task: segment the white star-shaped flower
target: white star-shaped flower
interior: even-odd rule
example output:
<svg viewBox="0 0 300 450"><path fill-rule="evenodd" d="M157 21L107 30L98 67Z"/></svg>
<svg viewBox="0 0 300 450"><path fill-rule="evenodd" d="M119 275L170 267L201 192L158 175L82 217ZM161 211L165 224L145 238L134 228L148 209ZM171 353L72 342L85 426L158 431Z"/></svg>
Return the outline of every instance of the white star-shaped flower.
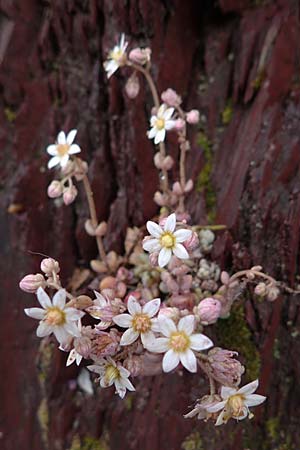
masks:
<svg viewBox="0 0 300 450"><path fill-rule="evenodd" d="M125 34L121 34L121 36L119 44L114 47L109 53L107 62L106 60L103 65L105 70L107 73L107 77L110 78L113 73L115 73L119 67L123 66L126 62L126 49L128 45L128 42L125 42Z"/></svg>
<svg viewBox="0 0 300 450"><path fill-rule="evenodd" d="M180 362L189 371L193 373L197 372L197 362L196 357L193 351L203 351L213 346L213 342L207 337L201 333L193 334L194 328L194 315L189 315L180 319L177 327L174 321L164 316L158 316L158 322L161 333L166 337L161 337L147 343L147 349L152 352L157 353L165 353L162 364L163 370L165 372L169 372L176 368Z"/></svg>
<svg viewBox="0 0 300 450"><path fill-rule="evenodd" d="M189 255L186 249L181 243L190 238L192 231L185 229L181 229L174 231L176 227L176 215L174 214L169 215L163 227L160 226L154 222L148 221L146 225L149 232L153 238L144 240L143 245L143 249L151 253L159 252L158 263L160 267L166 266L170 260L173 253L177 258L184 259L188 259Z"/></svg>
<svg viewBox="0 0 300 450"><path fill-rule="evenodd" d="M121 398L124 398L127 389L130 391L136 391L129 379L130 373L127 369L125 369L120 363L116 363L112 358L108 357L106 359L104 358L96 362L97 363L86 367L91 371L100 374L100 387L104 388L115 385L116 391Z"/></svg>
<svg viewBox="0 0 300 450"><path fill-rule="evenodd" d="M159 108L156 115L154 115L150 118L150 122L151 128L147 133L149 139L154 139L154 143L157 144L164 141L166 133L165 132L175 127L175 120L171 119L175 108L168 108L166 104L162 104Z"/></svg>
<svg viewBox="0 0 300 450"><path fill-rule="evenodd" d="M129 345L137 340L140 335L144 347L148 341L155 339L153 331L160 331L156 323L156 319L153 318L159 310L161 302L159 298L154 299L148 302L142 307L134 297L130 295L127 307L130 314L121 314L113 317L113 321L119 326L123 328L128 328L121 337L120 345Z"/></svg>
<svg viewBox="0 0 300 450"><path fill-rule="evenodd" d="M63 289L58 290L54 296L52 303L44 289L40 287L37 291L37 298L42 307L43 308L28 308L24 310L29 317L40 320L36 333L38 337L44 337L53 333L60 344L63 346L69 341L70 336L80 337L80 332L77 325L77 321L84 316L84 312L80 311L75 308L66 306L66 291Z"/></svg>
<svg viewBox="0 0 300 450"><path fill-rule="evenodd" d="M224 386L221 389L221 396L223 400L207 408L207 412L214 413L222 410L218 417L215 425L218 426L226 423L231 417L237 420L241 420L249 416L249 418L253 417L252 413L249 411L249 407L256 406L262 403L266 400L265 396L254 394L259 384L258 379L238 389Z"/></svg>
<svg viewBox="0 0 300 450"><path fill-rule="evenodd" d="M77 144L73 144L73 142L77 133L77 129L74 129L69 132L67 136L63 131L60 131L57 137L57 143L48 146L46 150L48 154L52 156L48 163L48 168L50 169L54 167L59 164L63 169L68 162L71 155L76 154L81 152L80 148Z"/></svg>

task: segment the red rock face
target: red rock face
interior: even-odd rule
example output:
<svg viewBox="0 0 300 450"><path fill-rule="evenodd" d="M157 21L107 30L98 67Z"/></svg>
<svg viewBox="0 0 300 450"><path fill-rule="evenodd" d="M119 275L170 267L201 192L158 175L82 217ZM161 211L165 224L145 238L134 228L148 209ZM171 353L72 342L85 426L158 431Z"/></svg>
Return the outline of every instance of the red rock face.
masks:
<svg viewBox="0 0 300 450"><path fill-rule="evenodd" d="M212 425L183 419L182 415L200 394L206 381L186 373L136 381L137 392L122 403L111 390L103 390L91 399L72 389L76 368L64 368L65 355L45 343L38 352L39 341L35 336L35 323L23 315L23 307L34 305L34 298L19 291L17 282L24 274L38 270L40 257L28 252L41 252L60 260L65 281L79 262L85 264L96 252L93 240L84 233L83 224L87 214L82 196L73 206L58 208L45 194L52 175L46 169L45 146L53 141L59 129L78 128L78 140L88 161L100 219L109 221L110 236L106 247L120 250L127 224L140 225L157 211L152 199L157 183L152 144L145 137L151 105L145 113L145 100L151 101L147 88L134 101L126 98L124 91L125 73L119 73L108 82L102 69L106 52L122 31L136 44L150 45L153 52L153 72L160 91L170 86L180 92L189 108L198 107L203 117L201 126L213 160L210 186L201 186L189 201L195 220L204 222L212 206L207 195L212 191L216 200L216 222L226 224L229 230L217 239L216 255L222 264L233 264L236 269L259 263L273 275L292 284L297 281L299 245L300 206L299 166L300 92L299 4L293 0L261 1L220 0L214 9L211 2L190 1L148 2L91 1L13 2L3 0L0 5L0 164L1 178L0 247L1 321L0 448L6 450L125 449L164 450L213 448L217 450L252 449L300 449L299 430L299 298L285 296L271 306L247 301L247 337L260 351L260 392L268 395L268 401L252 422L228 425L217 433ZM203 142L195 132L192 138L193 146L188 163L189 173L196 181L207 159Z"/></svg>

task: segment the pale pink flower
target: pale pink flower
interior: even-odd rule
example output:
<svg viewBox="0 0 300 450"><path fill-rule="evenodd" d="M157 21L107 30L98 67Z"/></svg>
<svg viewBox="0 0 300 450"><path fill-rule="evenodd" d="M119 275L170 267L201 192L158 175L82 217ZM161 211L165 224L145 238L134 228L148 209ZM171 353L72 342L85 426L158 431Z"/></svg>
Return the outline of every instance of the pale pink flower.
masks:
<svg viewBox="0 0 300 450"><path fill-rule="evenodd" d="M75 138L77 133L77 129L73 129L67 135L62 131L58 134L57 139L57 144L49 145L46 150L48 154L52 156L48 163L49 170L59 164L63 169L67 164L71 155L76 154L81 152L80 147L76 144L72 144Z"/></svg>
<svg viewBox="0 0 300 450"><path fill-rule="evenodd" d="M142 307L136 299L131 295L128 300L127 307L130 314L121 314L113 317L114 323L123 328L128 328L121 337L120 345L129 345L136 341L140 335L143 344L145 347L149 340L156 339L153 332L159 330L157 326L156 321L152 318L158 313L161 302L159 298L154 299L148 302Z"/></svg>
<svg viewBox="0 0 300 450"><path fill-rule="evenodd" d="M42 308L29 308L24 310L29 317L40 320L36 333L38 337L44 337L53 333L58 341L62 346L69 340L70 336L80 337L80 334L77 324L78 320L85 315L85 313L76 309L76 308L66 306L66 291L63 289L58 290L54 296L52 303L44 289L40 287L37 292L37 297Z"/></svg>
<svg viewBox="0 0 300 450"><path fill-rule="evenodd" d="M169 87L166 91L162 92L161 97L162 101L169 106L174 107L176 107L180 105L182 101L180 96L176 93L176 91L170 88Z"/></svg>
<svg viewBox="0 0 300 450"><path fill-rule="evenodd" d="M213 342L207 337L201 333L193 334L195 321L193 315L189 315L180 319L177 326L174 321L165 316L159 316L158 321L161 333L166 337L161 337L147 343L147 349L152 352L157 353L165 353L162 365L164 372L169 372L176 368L180 362L189 371L193 373L197 372L197 361L193 350L199 352L207 349L213 346Z"/></svg>
<svg viewBox="0 0 300 450"><path fill-rule="evenodd" d="M124 398L127 389L130 391L136 391L129 379L130 373L127 369L125 369L120 363L116 363L112 358L108 357L105 359L103 358L96 362L97 363L86 367L91 371L100 374L100 387L105 388L111 386L114 384L116 389L116 393L122 398Z"/></svg>
<svg viewBox="0 0 300 450"><path fill-rule="evenodd" d="M171 130L175 125L175 120L171 119L175 108L168 108L166 104L162 104L159 108L156 115L153 115L150 120L150 124L152 128L147 132L149 140L154 138L154 143L157 144L165 140L166 131Z"/></svg>
<svg viewBox="0 0 300 450"><path fill-rule="evenodd" d="M104 297L103 295L95 291L94 292L97 298L93 301L94 305L87 308L86 310L92 317L96 319L100 319L99 325L98 323L96 328L104 330L108 328L113 322L112 320L114 316L125 310L126 308L122 301L118 299L111 300L108 296Z"/></svg>
<svg viewBox="0 0 300 450"><path fill-rule="evenodd" d="M114 47L109 53L107 61L105 61L103 65L105 70L107 73L107 77L109 78L117 71L119 67L123 66L126 62L126 49L128 45L128 42L125 42L125 35L124 32L121 36L119 44Z"/></svg>
<svg viewBox="0 0 300 450"><path fill-rule="evenodd" d="M152 239L144 240L143 245L144 250L153 253L159 252L158 263L160 267L166 266L170 261L172 254L181 259L188 259L189 255L182 243L189 239L192 233L192 230L182 229L175 231L176 225L176 215L174 214L169 215L163 227L160 226L154 222L148 221L146 225L148 230L151 235Z"/></svg>
<svg viewBox="0 0 300 450"><path fill-rule="evenodd" d="M214 405L207 408L208 412L214 413L222 410L219 415L215 424L217 426L224 424L231 418L238 420L244 420L248 415L250 419L254 415L249 411L249 407L260 405L262 403L266 400L265 396L254 394L259 384L258 380L255 380L239 389L223 386L222 385L221 392L222 401L217 403Z"/></svg>
<svg viewBox="0 0 300 450"><path fill-rule="evenodd" d="M196 124L200 121L199 120L200 115L198 110L192 109L194 110L189 111L186 115L186 119L189 124Z"/></svg>

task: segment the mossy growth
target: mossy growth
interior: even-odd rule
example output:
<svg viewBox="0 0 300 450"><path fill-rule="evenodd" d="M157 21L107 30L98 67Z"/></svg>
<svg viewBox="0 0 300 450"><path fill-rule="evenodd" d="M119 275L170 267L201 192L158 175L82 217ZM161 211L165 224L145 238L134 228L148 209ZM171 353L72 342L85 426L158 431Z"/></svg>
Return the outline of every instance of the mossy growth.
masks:
<svg viewBox="0 0 300 450"><path fill-rule="evenodd" d="M81 440L79 436L75 435L72 441L71 448L70 446L69 450L109 450L109 447L106 436L102 437L99 439L92 437L85 437Z"/></svg>
<svg viewBox="0 0 300 450"><path fill-rule="evenodd" d="M252 334L249 328L246 320L244 306L238 302L237 304L233 305L230 316L226 319L222 319L217 322L217 332L219 345L227 349L237 351L244 362L246 369L245 377L247 382L253 381L259 377L261 362L260 355L252 338Z"/></svg>
<svg viewBox="0 0 300 450"><path fill-rule="evenodd" d="M43 398L38 408L37 413L38 420L41 428L43 442L47 445L48 439L49 418L49 412L47 399Z"/></svg>
<svg viewBox="0 0 300 450"><path fill-rule="evenodd" d="M231 122L233 115L233 104L232 99L228 99L228 100L224 109L221 114L222 121L223 125L227 125Z"/></svg>
<svg viewBox="0 0 300 450"><path fill-rule="evenodd" d="M205 159L205 164L198 176L196 184L196 191L204 194L207 212L207 219L209 224L214 223L216 215L216 195L213 186L211 178L213 161L212 144L208 138L202 130L198 137L198 143L201 147L203 151Z"/></svg>
<svg viewBox="0 0 300 450"><path fill-rule="evenodd" d="M17 115L16 114L11 108L7 107L5 108L4 109L4 114L7 120L11 123L15 121Z"/></svg>
<svg viewBox="0 0 300 450"><path fill-rule="evenodd" d="M181 446L182 450L202 450L204 449L201 437L199 432L197 431L198 432L193 432L186 437Z"/></svg>

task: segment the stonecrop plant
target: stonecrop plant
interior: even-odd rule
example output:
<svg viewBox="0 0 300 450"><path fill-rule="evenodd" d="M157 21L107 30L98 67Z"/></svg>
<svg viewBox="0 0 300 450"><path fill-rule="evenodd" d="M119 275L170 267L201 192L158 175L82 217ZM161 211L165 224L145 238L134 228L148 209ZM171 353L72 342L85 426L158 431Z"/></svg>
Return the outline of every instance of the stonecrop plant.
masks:
<svg viewBox="0 0 300 450"><path fill-rule="evenodd" d="M207 379L207 394L198 400L192 410L184 416L214 421L216 425L225 424L230 418L240 420L253 417L251 408L264 402L266 397L254 393L258 387L258 379L240 388L241 379L245 369L238 360L236 351L221 348L206 335L208 329L218 321L229 317L233 304L239 300L239 294L247 288L256 297L271 302L279 296L279 283L257 266L231 274L221 269L211 256L215 238L214 230L218 228L193 224L185 200L193 188L193 181L186 177L186 156L190 149L187 133L189 125L196 125L200 119L198 110L184 111L181 98L171 87L159 95L151 74L151 50L147 48L133 48L130 52L123 33L119 42L110 52L104 66L108 78L124 67L133 71L125 83L126 94L133 99L138 95L142 76L147 82L154 100L146 138L153 140L155 150L154 163L159 172L160 185L153 199L160 208L160 215L146 223L146 228L128 227L124 244L124 255L106 249L103 240L108 231L106 222L99 223L88 174L88 164L78 156L82 150L76 141L77 130L59 131L56 143L48 146L46 150L50 157L47 168L55 168L57 176L48 186L48 197L56 199L62 197L62 203L69 205L75 201L80 183L85 191L90 214L85 223L86 232L96 240L99 258L89 262L93 273L93 285L100 288L85 295L68 292L61 284L59 262L50 257L42 259L40 273L26 275L19 283L23 291L35 294L40 305L25 309L26 315L38 321L37 336L41 338L54 335L61 351L66 352L66 365L81 364L96 375L102 389L112 387L122 399L128 390L135 391L134 378L180 370L184 370ZM179 179L170 183L170 171L177 162L167 153L165 143L170 132L177 136L179 149Z"/></svg>

